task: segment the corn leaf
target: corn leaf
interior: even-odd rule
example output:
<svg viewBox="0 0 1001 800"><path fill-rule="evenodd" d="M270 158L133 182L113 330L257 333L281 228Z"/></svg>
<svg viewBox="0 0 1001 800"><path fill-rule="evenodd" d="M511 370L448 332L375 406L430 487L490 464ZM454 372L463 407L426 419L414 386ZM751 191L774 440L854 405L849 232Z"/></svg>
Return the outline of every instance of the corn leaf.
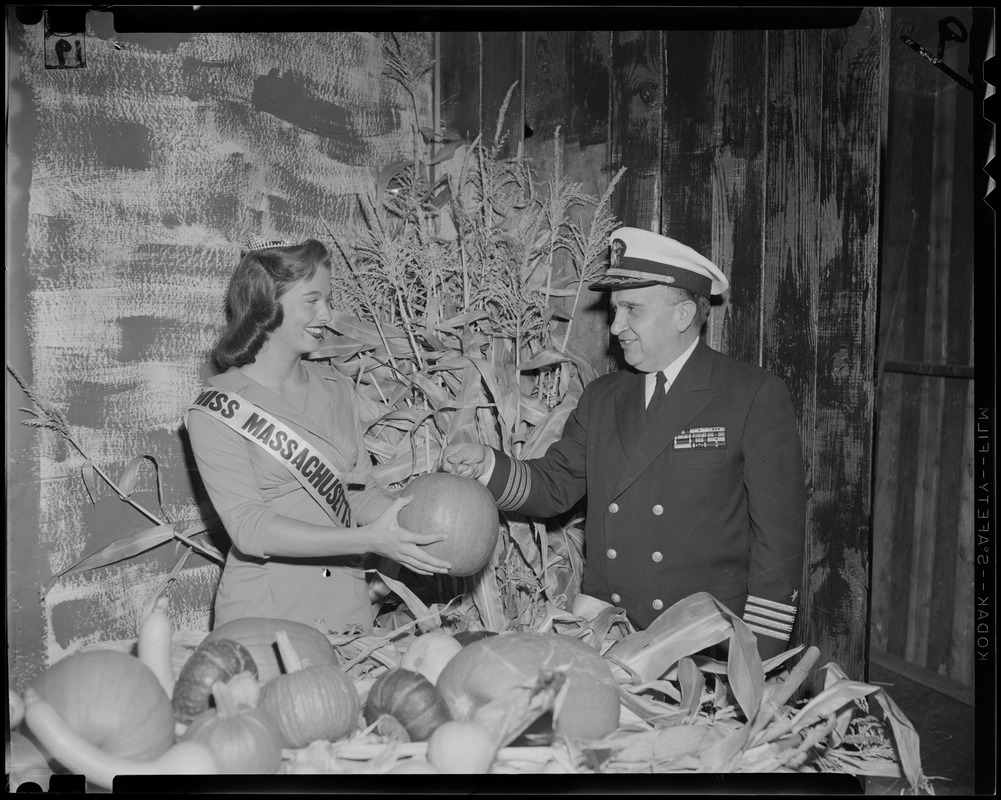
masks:
<svg viewBox="0 0 1001 800"><path fill-rule="evenodd" d="M538 458L545 454L549 447L560 438L567 419L576 407L576 398L562 402L555 408L550 413L541 423L536 425L530 433L520 454L520 459Z"/></svg>
<svg viewBox="0 0 1001 800"><path fill-rule="evenodd" d="M751 719L757 712L761 704L765 681L765 676L755 636L741 619L735 615L725 606L714 599L719 614L731 624L731 631L727 661L727 676L736 699L747 719Z"/></svg>
<svg viewBox="0 0 1001 800"><path fill-rule="evenodd" d="M880 687L875 694L875 699L882 707L890 724L902 772L912 787L921 785L925 780L921 765L919 735L914 727L891 697Z"/></svg>
<svg viewBox="0 0 1001 800"><path fill-rule="evenodd" d="M135 457L127 464L118 480L118 486L122 493L127 497L131 495L135 489L138 478L139 472L144 460L148 460L153 464L156 475L159 479L159 472L158 465L154 457L150 455L140 455ZM158 494L162 500L162 493L158 492Z"/></svg>
<svg viewBox="0 0 1001 800"><path fill-rule="evenodd" d="M93 463L90 459L85 459L81 469L81 473L84 484L92 503L96 505L97 497L96 472Z"/></svg>
<svg viewBox="0 0 1001 800"><path fill-rule="evenodd" d="M683 657L678 663L678 678L681 691L681 707L688 712L688 719L694 719L700 710L703 690L705 689L705 679L693 660L689 657Z"/></svg>
<svg viewBox="0 0 1001 800"><path fill-rule="evenodd" d="M827 718L842 709L845 705L879 691L879 687L852 680L845 679L836 681L815 697L810 700L792 719L792 730L796 732Z"/></svg>
<svg viewBox="0 0 1001 800"><path fill-rule="evenodd" d="M416 166L416 162L411 160L409 161L401 160L390 164L383 168L380 172L377 184L377 191L376 196L380 200L384 198L391 183L400 173L409 167Z"/></svg>
<svg viewBox="0 0 1001 800"><path fill-rule="evenodd" d="M174 538L175 528L171 525L159 525L152 528L118 539L84 558L50 578L44 585L41 594L43 599L56 581L68 575L78 572L90 570L110 565L135 556L159 546Z"/></svg>
<svg viewBox="0 0 1001 800"><path fill-rule="evenodd" d="M430 608L411 590L403 583L387 576L378 570L371 570L379 576L393 592L397 594L413 614L420 626L427 630L433 630L441 627L441 620L440 613Z"/></svg>
<svg viewBox="0 0 1001 800"><path fill-rule="evenodd" d="M371 349L373 345L364 343L345 335L339 335L335 338L327 340L315 351L306 356L308 360L329 359L348 359L354 357L364 350Z"/></svg>
<svg viewBox="0 0 1001 800"><path fill-rule="evenodd" d="M658 678L682 658L719 643L730 636L733 626L719 613L717 601L707 593L701 591L679 601L659 615L645 630L638 631L617 642L606 652L605 657L613 659L637 674L642 682Z"/></svg>
<svg viewBox="0 0 1001 800"><path fill-rule="evenodd" d="M503 600L500 593L496 572L497 552L495 548L495 554L484 568L477 575L466 578L472 585L471 595L475 606L485 629L494 632L501 632L507 629L509 621L504 612ZM500 538L498 542L499 547L503 547L503 542Z"/></svg>

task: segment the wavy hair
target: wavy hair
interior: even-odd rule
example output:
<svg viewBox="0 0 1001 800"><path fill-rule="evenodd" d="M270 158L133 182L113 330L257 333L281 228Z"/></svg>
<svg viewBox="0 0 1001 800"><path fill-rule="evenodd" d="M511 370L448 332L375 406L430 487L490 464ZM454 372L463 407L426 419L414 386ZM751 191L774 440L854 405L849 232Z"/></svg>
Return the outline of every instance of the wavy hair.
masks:
<svg viewBox="0 0 1001 800"><path fill-rule="evenodd" d="M308 239L300 244L290 245L276 245L246 252L230 279L226 303L227 325L215 349L215 359L223 369L252 363L270 334L283 323L283 310L279 300L290 287L298 282L311 280L321 266L329 269L331 265L329 250L316 239Z"/></svg>

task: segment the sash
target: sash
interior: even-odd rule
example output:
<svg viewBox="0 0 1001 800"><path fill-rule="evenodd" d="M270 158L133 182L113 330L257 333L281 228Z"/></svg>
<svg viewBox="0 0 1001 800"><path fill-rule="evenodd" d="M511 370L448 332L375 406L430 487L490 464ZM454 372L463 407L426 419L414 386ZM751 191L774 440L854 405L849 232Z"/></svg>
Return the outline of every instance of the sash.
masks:
<svg viewBox="0 0 1001 800"><path fill-rule="evenodd" d="M352 515L342 478L321 452L310 447L309 441L269 413L229 390L205 389L188 409L203 412L222 422L246 439L262 448L285 466L333 520L343 527L352 527Z"/></svg>

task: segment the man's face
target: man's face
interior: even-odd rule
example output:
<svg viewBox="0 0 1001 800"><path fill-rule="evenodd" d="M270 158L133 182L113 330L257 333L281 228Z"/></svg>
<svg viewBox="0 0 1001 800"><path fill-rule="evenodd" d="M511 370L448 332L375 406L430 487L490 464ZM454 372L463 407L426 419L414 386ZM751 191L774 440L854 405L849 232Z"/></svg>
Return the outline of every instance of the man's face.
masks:
<svg viewBox="0 0 1001 800"><path fill-rule="evenodd" d="M611 291L610 299L613 317L609 332L619 340L627 364L642 372L652 372L662 370L683 352L690 342L682 337L683 325L679 322L678 306L682 302L669 287L662 285Z"/></svg>

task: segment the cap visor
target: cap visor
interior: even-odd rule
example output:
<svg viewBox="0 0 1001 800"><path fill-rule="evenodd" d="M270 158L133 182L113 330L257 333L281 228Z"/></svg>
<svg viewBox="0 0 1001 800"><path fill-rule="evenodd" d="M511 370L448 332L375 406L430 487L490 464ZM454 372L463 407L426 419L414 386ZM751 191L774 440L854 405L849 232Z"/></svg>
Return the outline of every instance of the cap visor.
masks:
<svg viewBox="0 0 1001 800"><path fill-rule="evenodd" d="M589 285L589 289L593 291L605 291L621 289L640 288L658 285L670 285L663 281L658 281L642 278L632 278L624 276L610 276L598 280Z"/></svg>

